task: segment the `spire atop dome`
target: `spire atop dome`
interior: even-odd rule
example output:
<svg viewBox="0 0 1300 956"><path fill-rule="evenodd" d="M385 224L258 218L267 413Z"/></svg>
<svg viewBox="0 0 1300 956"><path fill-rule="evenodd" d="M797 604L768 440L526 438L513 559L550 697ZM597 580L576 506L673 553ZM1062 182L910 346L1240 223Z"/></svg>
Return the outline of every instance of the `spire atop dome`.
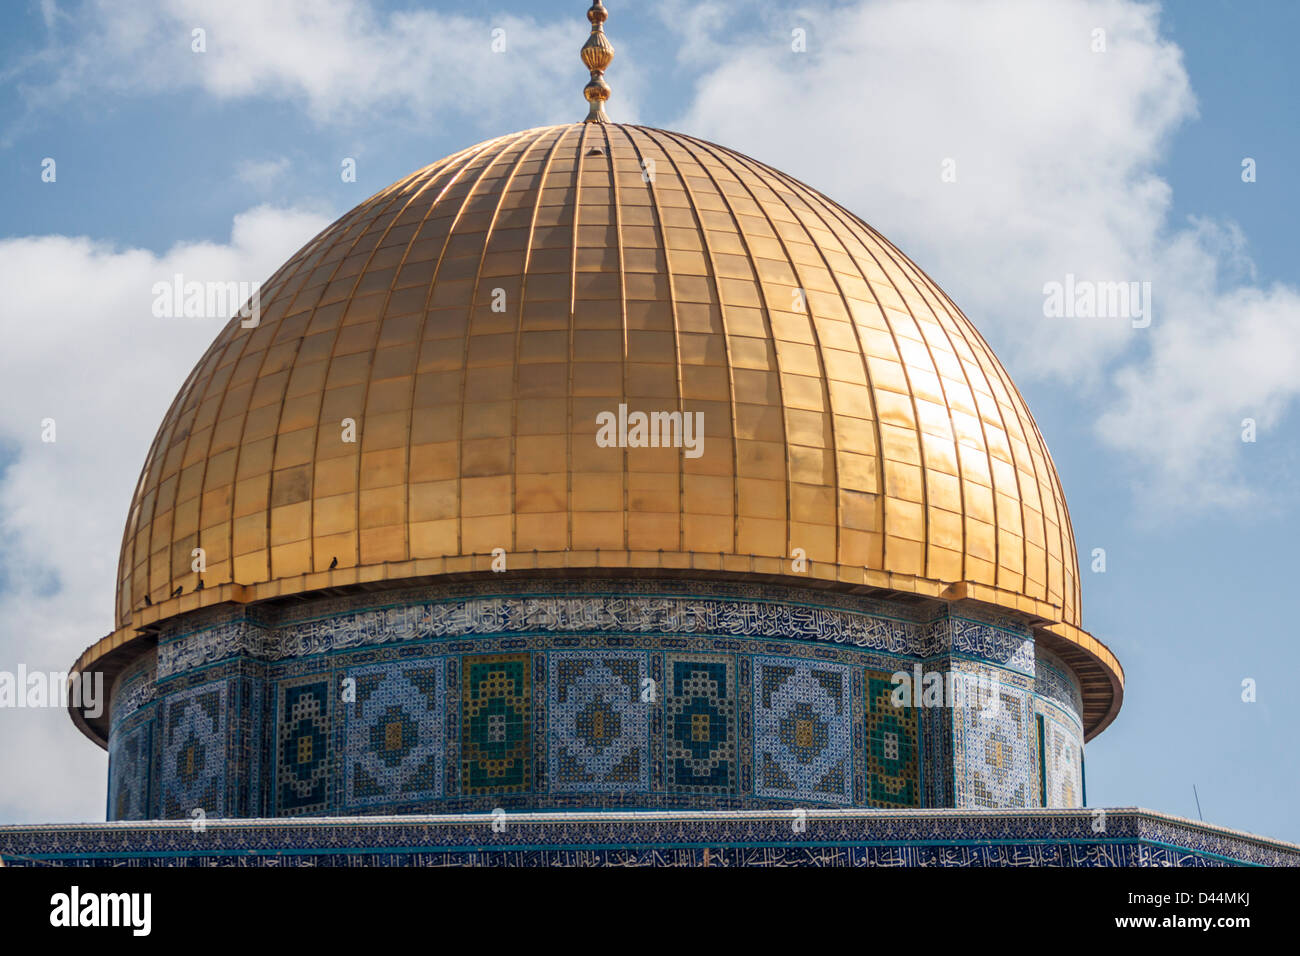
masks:
<svg viewBox="0 0 1300 956"><path fill-rule="evenodd" d="M581 49L580 56L590 71L591 79L584 89L584 95L590 105L585 123L609 123L609 118L604 109L604 103L610 97L611 89L604 79L604 72L612 60L615 50L602 29L608 13L601 0L594 0L586 15L592 26L591 34Z"/></svg>

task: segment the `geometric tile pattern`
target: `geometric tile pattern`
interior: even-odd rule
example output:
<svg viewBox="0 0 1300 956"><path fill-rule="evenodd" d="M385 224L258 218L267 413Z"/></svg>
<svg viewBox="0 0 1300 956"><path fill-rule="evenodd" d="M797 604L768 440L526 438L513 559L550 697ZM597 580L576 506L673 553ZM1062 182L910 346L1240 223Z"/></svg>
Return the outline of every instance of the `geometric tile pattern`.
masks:
<svg viewBox="0 0 1300 956"><path fill-rule="evenodd" d="M665 717L667 743L665 757L666 789L672 793L726 793L733 791L736 781L736 702L733 687L733 663L723 656L691 657L670 655L668 659Z"/></svg>
<svg viewBox="0 0 1300 956"><path fill-rule="evenodd" d="M754 661L754 742L756 790L761 796L851 803L852 730L850 680L849 668L842 665L761 656Z"/></svg>
<svg viewBox="0 0 1300 956"><path fill-rule="evenodd" d="M532 696L530 654L466 657L463 662L462 717L462 791L467 794L527 792L532 784L531 726Z"/></svg>
<svg viewBox="0 0 1300 956"><path fill-rule="evenodd" d="M956 804L961 807L986 808L1022 808L1038 804L1036 768L1030 723L1032 718L1025 693L1004 686L994 692L998 695L996 706L984 706L984 698L976 698L974 689L967 692L971 705L953 708L954 726L954 760L956 767ZM975 677L964 675L973 688Z"/></svg>
<svg viewBox="0 0 1300 956"><path fill-rule="evenodd" d="M546 602L518 592L467 592L474 601L437 605L422 591L361 622L355 599L325 598L301 629L280 631L281 657L213 657L189 646L165 680L146 667L130 680L133 708L114 724L110 738L109 817L187 816L198 808L230 817L336 813L468 812L490 809L727 809L825 805L885 808L1063 806L1082 802L1082 732L1067 703L1040 693L1051 658L1040 654L1038 678L978 657L925 653L892 631L827 629L830 618L805 615L802 599L822 600L839 614L855 599L734 584L660 602L650 581L538 584ZM933 677L953 672L965 691L994 688L999 708L967 707L893 707L895 672L915 673L921 662ZM884 615L890 607L864 598L856 613ZM746 610L767 601L763 615Z"/></svg>
<svg viewBox="0 0 1300 956"><path fill-rule="evenodd" d="M346 670L345 677L355 679L355 700L346 702L343 784L345 809L362 808L376 804L414 802L443 796L445 751L445 695L444 660L439 658L414 662L402 661Z"/></svg>
<svg viewBox="0 0 1300 956"><path fill-rule="evenodd" d="M167 819L189 817L195 809L202 809L207 816L219 816L226 812L225 794L227 759L227 740L226 729L228 681L198 686L167 699L161 731L161 816Z"/></svg>
<svg viewBox="0 0 1300 956"><path fill-rule="evenodd" d="M108 797L108 820L146 820L149 816L148 795L150 775L152 722L145 722L132 730L114 734L110 750L110 763Z"/></svg>
<svg viewBox="0 0 1300 956"><path fill-rule="evenodd" d="M560 651L549 656L548 703L548 773L551 792L583 792L645 790L649 788L649 702L642 700L642 689L648 679L646 653L603 651Z"/></svg>
<svg viewBox="0 0 1300 956"><path fill-rule="evenodd" d="M1044 718L1043 723L1045 734L1044 746L1045 776L1047 795L1047 806L1055 808L1073 808L1082 806L1082 749L1075 734L1067 730L1065 726L1050 718Z"/></svg>
<svg viewBox="0 0 1300 956"><path fill-rule="evenodd" d="M866 759L868 787L866 804L871 807L902 808L921 806L918 745L920 708L911 705L910 701L903 707L895 706L893 700L894 684L890 675L883 672L867 671L867 703L866 718L867 736Z"/></svg>
<svg viewBox="0 0 1300 956"><path fill-rule="evenodd" d="M330 681L319 676L281 686L279 703L278 756L276 767L276 810L279 815L316 813L323 812L328 806L328 791L331 775L330 723L332 694Z"/></svg>
<svg viewBox="0 0 1300 956"><path fill-rule="evenodd" d="M951 710L943 708L922 708L919 715L921 740L920 759L923 768L922 777L923 793L920 806L931 808L959 806L954 793L955 776L953 743L956 735Z"/></svg>

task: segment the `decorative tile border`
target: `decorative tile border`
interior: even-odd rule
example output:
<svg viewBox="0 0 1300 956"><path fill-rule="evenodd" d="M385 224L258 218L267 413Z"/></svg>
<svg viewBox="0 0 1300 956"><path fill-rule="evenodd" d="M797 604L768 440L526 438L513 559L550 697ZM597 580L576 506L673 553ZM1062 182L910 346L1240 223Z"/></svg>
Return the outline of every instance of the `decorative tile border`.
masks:
<svg viewBox="0 0 1300 956"><path fill-rule="evenodd" d="M135 662L117 678L111 693L110 734L139 709L153 701L157 693L156 674L156 653L151 651Z"/></svg>
<svg viewBox="0 0 1300 956"><path fill-rule="evenodd" d="M622 865L669 866L729 865L952 866L1147 866L1300 865L1300 847L1141 809L1106 809L1104 830L1096 832L1097 810L962 811L958 810L868 811L808 810L801 829L792 826L792 814L760 811L505 814L503 827L492 827L492 816L376 817L287 820L211 821L204 832L195 832L187 822L0 827L0 855L8 866L41 865L53 862L105 866L311 865L316 866L399 865Z"/></svg>
<svg viewBox="0 0 1300 956"><path fill-rule="evenodd" d="M1079 684L1061 659L1045 648L1037 647L1036 652L1034 691L1037 695L1054 701L1072 715L1082 732L1082 696Z"/></svg>
<svg viewBox="0 0 1300 956"><path fill-rule="evenodd" d="M685 633L777 636L797 632L807 637L926 657L951 649L1032 672L1033 654L1023 657L1029 630L1011 619L968 608L907 604L824 591L710 580L576 578L449 584L314 600L309 603L200 611L164 623L159 639L158 678L163 681L176 673L239 654L269 661L374 643L456 633L464 634L574 630L596 632L613 630L633 633L669 630Z"/></svg>

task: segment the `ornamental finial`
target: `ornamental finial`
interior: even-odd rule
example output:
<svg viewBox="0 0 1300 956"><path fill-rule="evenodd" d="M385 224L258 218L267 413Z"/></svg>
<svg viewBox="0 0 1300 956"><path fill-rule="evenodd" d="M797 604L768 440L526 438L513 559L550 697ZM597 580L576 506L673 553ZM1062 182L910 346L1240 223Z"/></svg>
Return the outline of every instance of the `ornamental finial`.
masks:
<svg viewBox="0 0 1300 956"><path fill-rule="evenodd" d="M609 119L604 109L604 103L610 97L611 89L604 79L604 72L614 57L614 49L602 30L608 13L601 0L594 0L586 15L592 26L591 34L580 52L582 60L590 71L590 80L583 90L590 107L585 123L608 123Z"/></svg>

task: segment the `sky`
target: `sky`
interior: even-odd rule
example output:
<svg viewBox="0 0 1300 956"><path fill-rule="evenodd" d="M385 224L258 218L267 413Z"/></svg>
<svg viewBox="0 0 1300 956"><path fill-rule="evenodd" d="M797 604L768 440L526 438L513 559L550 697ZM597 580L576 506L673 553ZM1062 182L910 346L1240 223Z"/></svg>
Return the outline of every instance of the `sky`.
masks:
<svg viewBox="0 0 1300 956"><path fill-rule="evenodd" d="M802 5L758 0L670 0L636 5L610 0L612 118L696 135L754 156L820 189L880 230L935 278L985 335L1025 395L1061 473L1081 558L1084 626L1118 655L1128 680L1120 717L1086 748L1089 805L1139 806L1300 842L1299 693L1300 651L1292 599L1300 533L1300 269L1300 68L1294 57L1300 6L1289 0L1178 0L856 0ZM585 3L382 3L375 0L159 0L134 3L19 0L6 6L0 40L0 553L0 670L66 670L84 648L111 630L116 562L127 504L158 421L222 321L153 317L151 287L177 272L260 282L326 224L401 176L488 137L583 117ZM0 709L0 823L103 820L107 760L58 709ZM1047 315L1045 287L1068 278L1150 288L1148 319ZM42 442L43 420L55 419L57 441ZM339 175L350 158L357 181Z"/></svg>

